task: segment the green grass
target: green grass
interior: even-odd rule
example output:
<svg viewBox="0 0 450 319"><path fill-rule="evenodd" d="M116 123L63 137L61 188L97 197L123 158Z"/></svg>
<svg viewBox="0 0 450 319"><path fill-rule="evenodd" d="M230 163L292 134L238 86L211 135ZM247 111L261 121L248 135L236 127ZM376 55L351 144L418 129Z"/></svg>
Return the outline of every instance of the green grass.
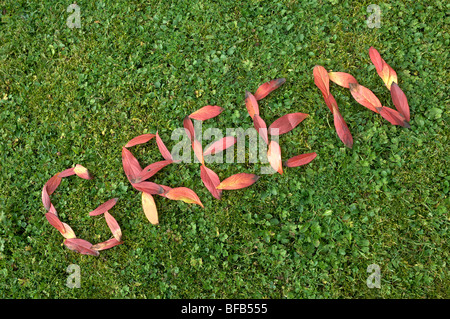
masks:
<svg viewBox="0 0 450 319"><path fill-rule="evenodd" d="M81 29L69 29L66 24L68 1L22 1L0 2L0 183L0 298L449 298L449 154L449 5L444 1L381 2L381 27L370 29L366 24L368 0L354 4L348 1L219 1L215 2L127 1L77 1L81 11ZM152 227L142 211L140 194L131 187L122 171L121 146L136 135L159 132L170 149L176 142L170 140L172 130L181 127L184 116L209 103L224 107L224 113L204 124L220 128L253 126L244 105L244 90L254 91L262 82L285 76L286 83L260 103L261 113L268 123L291 111L311 114L298 128L280 137L284 160L300 153L317 152L317 158L305 167L286 169L284 175L263 175L251 188L225 192L221 201L215 200L201 183L198 163L170 165L152 179L165 185L190 187L198 193L206 208L157 197L161 225ZM370 61L367 50L373 45L397 72L400 86L407 95L411 111L411 129L397 128L355 102L347 90L331 84L331 90L354 137L354 149L345 148L336 135L332 117L312 79L312 68L319 63L329 70L349 72L379 97L383 105L393 107L389 94ZM109 231L103 219L89 217L87 213L113 196L120 199L111 212L122 226L124 244L102 252L99 257L79 255L62 246L63 237L46 222L41 197L42 186L54 174L77 163L85 165L96 178L88 181L73 177L64 180L52 198L62 220L70 224L79 237L95 242L108 239ZM260 163L211 164L221 179L238 172L260 173ZM147 164L161 159L154 141L131 149L138 159ZM81 266L81 289L66 287L67 268L71 263ZM377 263L381 269L381 289L366 287L368 265Z"/></svg>

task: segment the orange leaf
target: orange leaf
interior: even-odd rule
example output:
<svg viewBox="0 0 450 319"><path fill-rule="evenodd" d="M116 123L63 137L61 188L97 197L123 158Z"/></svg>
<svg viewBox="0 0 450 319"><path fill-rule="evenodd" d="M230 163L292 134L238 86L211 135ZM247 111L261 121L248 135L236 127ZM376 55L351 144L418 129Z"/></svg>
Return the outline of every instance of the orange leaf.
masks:
<svg viewBox="0 0 450 319"><path fill-rule="evenodd" d="M338 109L335 108L333 113L334 117L334 124L336 131L338 135L341 140L347 147L352 148L353 143L353 139L348 127Z"/></svg>
<svg viewBox="0 0 450 319"><path fill-rule="evenodd" d="M258 103L254 95L248 91L246 91L245 94L245 102L247 110L251 118L253 119L254 115L257 114L259 115L259 108Z"/></svg>
<svg viewBox="0 0 450 319"><path fill-rule="evenodd" d="M282 164L281 155L281 149L278 143L277 142L272 140L269 145L267 154L268 160L270 164L274 170L281 174L283 174Z"/></svg>
<svg viewBox="0 0 450 319"><path fill-rule="evenodd" d="M142 205L145 215L150 222L151 224L155 225L159 224L158 214L156 204L154 199L152 195L148 193L142 192Z"/></svg>
<svg viewBox="0 0 450 319"><path fill-rule="evenodd" d="M397 111L391 108L382 106L384 107L382 107L378 109L381 116L392 124L394 125L398 125L403 127L410 128L410 126L403 115Z"/></svg>
<svg viewBox="0 0 450 319"><path fill-rule="evenodd" d="M156 136L155 134L142 134L144 135L140 135L130 140L125 146L126 148L131 147L136 145L145 143L147 142Z"/></svg>
<svg viewBox="0 0 450 319"><path fill-rule="evenodd" d="M74 167L74 172L78 177L89 180L92 179L92 176L90 175L88 170L83 166L79 164L76 164L75 169Z"/></svg>
<svg viewBox="0 0 450 319"><path fill-rule="evenodd" d="M122 233L119 225L114 217L107 211L104 214L106 222L112 233L114 237L115 238L119 241L121 241Z"/></svg>
<svg viewBox="0 0 450 319"><path fill-rule="evenodd" d="M143 182L132 184L133 187L139 191L144 192L151 194L160 194L164 193L164 188L160 185L152 182L144 181Z"/></svg>
<svg viewBox="0 0 450 319"><path fill-rule="evenodd" d="M141 173L142 169L138 161L128 149L124 147L122 147L122 161L123 167L125 174L130 182L131 183L135 183L135 181L139 175Z"/></svg>
<svg viewBox="0 0 450 319"><path fill-rule="evenodd" d="M302 113L289 113L279 118L272 123L269 127L269 134L272 135L280 135L289 132L305 119L305 118L309 116L308 114Z"/></svg>
<svg viewBox="0 0 450 319"><path fill-rule="evenodd" d="M194 112L189 115L190 118L202 121L215 117L220 114L223 110L223 108L215 105L207 105Z"/></svg>
<svg viewBox="0 0 450 319"><path fill-rule="evenodd" d="M328 73L324 67L319 65L316 65L313 70L314 81L315 85L319 88L323 95L325 99L330 95L329 82L329 77Z"/></svg>
<svg viewBox="0 0 450 319"><path fill-rule="evenodd" d="M318 155L314 152L312 153L300 154L289 159L285 162L285 166L290 167L296 167L307 164L313 160Z"/></svg>
<svg viewBox="0 0 450 319"><path fill-rule="evenodd" d="M239 173L231 176L223 180L216 188L220 190L232 190L241 189L249 186L255 183L259 178L260 177L254 174L244 173Z"/></svg>
<svg viewBox="0 0 450 319"><path fill-rule="evenodd" d="M257 131L261 137L262 137L266 144L268 144L268 136L267 127L265 121L257 114L255 114L253 118L253 120L254 126Z"/></svg>
<svg viewBox="0 0 450 319"><path fill-rule="evenodd" d="M94 216L102 214L107 211L114 207L117 202L118 198L113 198L104 203L99 206L94 210L90 212L89 213L90 216Z"/></svg>
<svg viewBox="0 0 450 319"><path fill-rule="evenodd" d="M380 101L379 100L372 91L367 88L363 86L358 84L350 83L349 85L350 91L355 100L360 104L366 107L376 113L379 113L377 109L382 106Z"/></svg>
<svg viewBox="0 0 450 319"><path fill-rule="evenodd" d="M349 88L349 83L353 83L356 84L358 83L356 79L351 75L349 73L341 72L328 72L329 78L331 81L340 86L347 88Z"/></svg>
<svg viewBox="0 0 450 319"><path fill-rule="evenodd" d="M195 138L195 131L194 126L191 119L190 120L189 116L186 116L183 121L183 125L188 136L188 137L191 141L192 142Z"/></svg>
<svg viewBox="0 0 450 319"><path fill-rule="evenodd" d="M410 111L408 103L406 96L399 86L398 86L396 82L392 83L390 93L391 91L391 97L394 105L398 112L403 115L406 121L409 122L410 120Z"/></svg>
<svg viewBox="0 0 450 319"><path fill-rule="evenodd" d="M171 160L173 161L172 155L171 154L167 148L157 132L156 135L156 140L158 148L161 154L165 160Z"/></svg>
<svg viewBox="0 0 450 319"><path fill-rule="evenodd" d="M201 176L202 181L205 186L216 199L220 199L222 191L215 188L220 184L220 180L218 176L215 172L208 168L204 165L203 164L200 168Z"/></svg>
<svg viewBox="0 0 450 319"><path fill-rule="evenodd" d="M123 243L122 241L118 241L116 238L112 238L108 240L100 243L95 244L90 248L97 251L105 250L113 247Z"/></svg>
<svg viewBox="0 0 450 319"><path fill-rule="evenodd" d="M166 197L167 192L172 189L171 187L163 185L159 185L163 190L163 192L156 195L159 195L163 197Z"/></svg>
<svg viewBox="0 0 450 319"><path fill-rule="evenodd" d="M226 149L232 146L237 142L236 138L231 136L227 136L212 143L207 147L203 154L206 155L215 154L221 152Z"/></svg>
<svg viewBox="0 0 450 319"><path fill-rule="evenodd" d="M265 97L270 93L286 82L285 78L279 78L266 82L259 86L254 95L254 96L256 100L260 100Z"/></svg>
<svg viewBox="0 0 450 319"><path fill-rule="evenodd" d="M168 191L165 195L166 198L173 200L179 200L183 201L187 203L192 203L200 205L202 207L204 207L196 193L192 190L186 187L176 187L178 188L173 188Z"/></svg>
<svg viewBox="0 0 450 319"><path fill-rule="evenodd" d="M64 245L70 249L79 253L87 255L91 255L98 256L99 254L100 253L96 250L92 249L93 245L89 242L83 239L75 238L69 238L64 240Z"/></svg>
<svg viewBox="0 0 450 319"><path fill-rule="evenodd" d="M144 181L148 179L157 173L158 171L174 162L171 160L162 160L164 161L159 161L151 164L147 166L139 173L134 182L137 183Z"/></svg>

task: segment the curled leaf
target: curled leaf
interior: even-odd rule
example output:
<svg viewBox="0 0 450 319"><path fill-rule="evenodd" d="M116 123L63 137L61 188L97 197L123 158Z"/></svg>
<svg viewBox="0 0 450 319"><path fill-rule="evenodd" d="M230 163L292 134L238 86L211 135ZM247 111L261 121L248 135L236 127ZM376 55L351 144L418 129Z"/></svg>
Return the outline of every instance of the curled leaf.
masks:
<svg viewBox="0 0 450 319"><path fill-rule="evenodd" d="M259 178L260 177L254 174L244 173L237 173L223 180L216 188L220 190L235 190L244 188L249 186L255 183Z"/></svg>
<svg viewBox="0 0 450 319"><path fill-rule="evenodd" d="M197 194L192 190L186 187L177 187L169 190L165 195L166 198L173 200L180 200L187 203L192 203L200 205L202 207L204 207L199 198Z"/></svg>
<svg viewBox="0 0 450 319"><path fill-rule="evenodd" d="M144 134L137 136L129 141L125 146L127 148L137 145L146 143L147 142L156 136L155 134Z"/></svg>
<svg viewBox="0 0 450 319"><path fill-rule="evenodd" d="M202 121L215 117L220 114L223 110L223 108L219 106L213 105L207 105L189 115L189 118L198 120Z"/></svg>
<svg viewBox="0 0 450 319"><path fill-rule="evenodd" d="M254 95L254 96L256 100L260 100L265 97L273 91L279 87L286 82L286 78L280 78L272 80L271 80L259 86Z"/></svg>
<svg viewBox="0 0 450 319"><path fill-rule="evenodd" d="M296 167L304 165L309 163L318 155L314 152L312 153L300 154L289 159L285 162L285 166L290 167Z"/></svg>
<svg viewBox="0 0 450 319"><path fill-rule="evenodd" d="M145 215L150 222L151 224L155 225L159 224L158 214L156 204L154 199L152 195L148 193L142 192L142 205L144 212Z"/></svg>
<svg viewBox="0 0 450 319"><path fill-rule="evenodd" d="M269 130L268 131L270 135L280 135L289 132L305 119L305 118L309 116L308 114L297 112L299 113L291 113L284 115L276 120L269 126Z"/></svg>

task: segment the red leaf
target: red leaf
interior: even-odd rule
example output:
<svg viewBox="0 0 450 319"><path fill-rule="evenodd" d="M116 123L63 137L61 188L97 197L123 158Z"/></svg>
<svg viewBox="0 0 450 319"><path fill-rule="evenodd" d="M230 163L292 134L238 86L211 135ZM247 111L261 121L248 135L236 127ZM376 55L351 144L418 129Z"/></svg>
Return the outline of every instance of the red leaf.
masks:
<svg viewBox="0 0 450 319"><path fill-rule="evenodd" d="M256 100L260 100L265 97L270 93L286 82L285 78L279 78L267 82L259 86L254 95L254 96Z"/></svg>
<svg viewBox="0 0 450 319"><path fill-rule="evenodd" d="M100 243L95 244L90 248L97 251L99 251L109 249L123 243L122 241L118 241L116 238L112 238L108 240Z"/></svg>
<svg viewBox="0 0 450 319"><path fill-rule="evenodd" d="M348 127L338 109L335 108L333 113L334 117L334 124L336 131L338 135L341 140L347 147L352 148L353 143L353 139Z"/></svg>
<svg viewBox="0 0 450 319"><path fill-rule="evenodd" d="M314 81L315 85L319 88L323 95L325 99L330 95L329 82L329 77L328 73L324 67L319 65L316 65L313 70Z"/></svg>
<svg viewBox="0 0 450 319"><path fill-rule="evenodd" d="M92 177L87 169L83 166L79 164L76 164L75 169L74 167L74 172L78 177L89 180L93 178Z"/></svg>
<svg viewBox="0 0 450 319"><path fill-rule="evenodd" d="M114 237L115 238L119 241L121 241L122 233L119 225L114 217L107 211L104 214L106 222L112 233Z"/></svg>
<svg viewBox="0 0 450 319"><path fill-rule="evenodd" d="M391 108L382 106L384 107L382 107L378 109L381 116L392 124L394 125L398 125L403 127L410 128L410 126L403 115L397 111Z"/></svg>
<svg viewBox="0 0 450 319"><path fill-rule="evenodd" d="M128 149L124 147L122 147L122 161L123 167L125 174L130 182L131 183L133 184L142 171L142 169L138 161Z"/></svg>
<svg viewBox="0 0 450 319"><path fill-rule="evenodd" d="M136 145L145 143L147 142L156 136L155 134L142 134L144 135L140 135L130 140L125 146L126 148L131 147Z"/></svg>
<svg viewBox="0 0 450 319"><path fill-rule="evenodd" d="M91 255L98 256L99 254L100 253L96 250L92 249L93 245L89 242L83 239L75 238L69 238L64 240L64 245L70 249L79 253L87 255Z"/></svg>
<svg viewBox="0 0 450 319"><path fill-rule="evenodd" d="M257 131L261 137L262 137L266 144L268 144L268 136L267 127L265 122L259 115L255 114L253 118L253 120L254 126Z"/></svg>
<svg viewBox="0 0 450 319"><path fill-rule="evenodd" d="M391 97L394 105L398 112L403 115L406 121L409 122L410 120L410 111L408 103L406 96L399 86L398 86L396 82L392 83L390 93L391 91Z"/></svg>
<svg viewBox="0 0 450 319"><path fill-rule="evenodd" d="M165 196L167 198L173 200L179 200L183 201L187 203L192 203L200 205L202 207L204 207L196 193L192 190L186 187L176 187L178 188L173 188L168 191Z"/></svg>
<svg viewBox="0 0 450 319"><path fill-rule="evenodd" d="M323 96L326 104L332 113L334 112L334 108L335 109L339 110L338 109L337 103L333 95L330 93L328 96L328 97Z"/></svg>
<svg viewBox="0 0 450 319"><path fill-rule="evenodd" d="M379 100L372 91L362 85L350 83L349 85L350 91L355 100L360 104L366 107L376 113L379 113L377 109L382 106L380 101Z"/></svg>
<svg viewBox="0 0 450 319"><path fill-rule="evenodd" d="M158 172L158 171L174 162L171 160L162 160L164 161L159 161L151 164L145 167L138 175L135 180L135 184L146 180L150 178Z"/></svg>
<svg viewBox="0 0 450 319"><path fill-rule="evenodd" d="M255 114L259 115L259 108L258 103L254 95L248 91L246 91L245 94L245 102L247 110L252 120Z"/></svg>
<svg viewBox="0 0 450 319"><path fill-rule="evenodd" d="M75 175L74 168L71 168L67 169L59 173L59 177L61 178L70 176Z"/></svg>
<svg viewBox="0 0 450 319"><path fill-rule="evenodd" d="M52 204L50 198L48 194L46 185L44 185L42 190L42 194L41 195L43 204L45 209L48 211L50 210Z"/></svg>
<svg viewBox="0 0 450 319"><path fill-rule="evenodd" d="M222 191L215 188L220 184L220 180L218 176L215 172L208 168L204 165L201 165L200 169L201 173L201 177L202 181L205 186L216 199L220 199Z"/></svg>
<svg viewBox="0 0 450 319"><path fill-rule="evenodd" d="M375 48L371 47L369 49L369 55L372 62L375 66L376 70L378 74L382 79L388 89L390 90L391 88L392 83L397 83L397 75L395 71L382 59L379 53Z"/></svg>
<svg viewBox="0 0 450 319"><path fill-rule="evenodd" d="M160 185L152 182L144 181L143 182L132 184L133 187L139 191L144 192L151 194L160 194L164 193L164 188Z"/></svg>
<svg viewBox="0 0 450 319"><path fill-rule="evenodd" d="M159 185L163 190L163 192L159 194L156 194L161 196L163 197L166 197L167 192L172 189L171 187L163 185Z"/></svg>
<svg viewBox="0 0 450 319"><path fill-rule="evenodd" d="M172 155L171 154L167 148L157 132L156 135L156 140L158 148L161 154L165 160L171 160L173 161Z"/></svg>
<svg viewBox="0 0 450 319"><path fill-rule="evenodd" d="M59 173L58 173L53 176L46 182L45 186L47 189L47 191L48 195L52 195L52 194L57 188L59 186L62 179L63 178L59 177Z"/></svg>
<svg viewBox="0 0 450 319"><path fill-rule="evenodd" d="M249 186L255 183L259 178L260 177L254 174L244 173L239 173L231 176L223 180L216 188L220 190L235 190L244 188Z"/></svg>
<svg viewBox="0 0 450 319"><path fill-rule="evenodd" d="M195 131L194 126L191 119L190 120L189 116L186 116L183 121L183 125L188 136L188 137L191 141L192 142L195 138Z"/></svg>
<svg viewBox="0 0 450 319"><path fill-rule="evenodd" d="M300 154L289 159L285 162L285 166L290 167L296 167L310 163L317 155L314 151L313 153Z"/></svg>
<svg viewBox="0 0 450 319"><path fill-rule="evenodd" d="M55 214L49 212L45 214L45 216L50 224L63 234L64 232L65 234L65 229L63 224L60 220Z"/></svg>
<svg viewBox="0 0 450 319"><path fill-rule="evenodd" d="M144 192L142 192L142 205L145 215L150 222L151 224L155 225L159 224L158 214L156 204L154 199L152 195L148 193Z"/></svg>
<svg viewBox="0 0 450 319"><path fill-rule="evenodd" d="M90 216L94 216L102 214L107 211L114 207L117 202L118 198L113 198L104 203L99 206L94 210L89 213Z"/></svg>
<svg viewBox="0 0 450 319"><path fill-rule="evenodd" d="M200 142L198 140L194 139L192 143L192 147L194 151L194 153L196 157L201 164L204 164L204 159L202 146Z"/></svg>
<svg viewBox="0 0 450 319"><path fill-rule="evenodd" d="M220 114L223 110L223 108L215 105L207 105L189 115L189 118L198 120L202 121L215 117Z"/></svg>
<svg viewBox="0 0 450 319"><path fill-rule="evenodd" d="M349 88L349 84L352 83L356 84L358 83L356 79L351 75L349 73L341 72L328 72L329 78L331 81L340 86L347 88Z"/></svg>
<svg viewBox="0 0 450 319"><path fill-rule="evenodd" d="M280 135L289 132L305 119L305 118L309 116L308 114L302 113L289 113L279 118L272 123L269 127L269 134L272 135Z"/></svg>
<svg viewBox="0 0 450 319"><path fill-rule="evenodd" d="M210 144L203 153L203 155L207 155L214 154L221 152L226 149L232 146L237 142L236 138L231 136L227 136Z"/></svg>
<svg viewBox="0 0 450 319"><path fill-rule="evenodd" d="M269 145L267 155L270 164L274 170L281 174L283 174L282 164L281 155L281 149L279 145L276 141L272 140Z"/></svg>

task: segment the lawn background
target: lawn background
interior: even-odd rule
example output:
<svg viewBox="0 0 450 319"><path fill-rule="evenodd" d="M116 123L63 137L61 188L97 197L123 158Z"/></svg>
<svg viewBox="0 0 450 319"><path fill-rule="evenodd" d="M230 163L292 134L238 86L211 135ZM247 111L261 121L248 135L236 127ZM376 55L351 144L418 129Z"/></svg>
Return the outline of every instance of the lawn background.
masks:
<svg viewBox="0 0 450 319"><path fill-rule="evenodd" d="M68 1L0 1L0 298L449 298L448 136L449 102L449 4L444 1L197 1L77 1L81 11L81 29L71 29L66 26ZM305 167L286 169L284 175L263 175L251 188L225 192L221 201L215 200L202 184L198 163L168 166L151 180L170 186L186 186L197 192L206 208L156 197L161 225L151 226L142 211L140 193L131 188L122 170L121 147L134 136L158 131L170 149L176 142L170 140L172 130L181 127L184 116L207 104L221 105L225 110L219 117L205 122L205 127L252 127L244 102L245 90L254 92L261 83L283 76L287 82L260 103L261 114L268 124L285 113L300 112L311 114L298 128L280 137L284 160L300 153L317 152L317 158ZM397 128L355 102L347 89L329 84L354 138L353 149L345 148L336 135L332 117L311 77L314 65L322 65L328 70L348 72L377 95L384 105L393 107L390 95L370 61L367 49L373 45L394 69L411 108L411 129ZM108 239L110 234L103 219L88 217L88 212L112 197L120 198L111 212L122 227L124 244L100 253L99 257L79 255L62 246L63 237L46 221L41 198L42 185L54 174L78 163L86 166L95 177L92 181L65 178L52 198L62 220L70 224L79 237L95 243ZM248 163L209 165L222 179L237 172L259 173L261 165ZM153 141L131 149L138 159L147 164L162 159ZM381 270L381 289L366 286L368 265L377 263ZM68 265L80 265L81 289L66 287ZM380 28L367 27L368 5L377 3L382 11Z"/></svg>

